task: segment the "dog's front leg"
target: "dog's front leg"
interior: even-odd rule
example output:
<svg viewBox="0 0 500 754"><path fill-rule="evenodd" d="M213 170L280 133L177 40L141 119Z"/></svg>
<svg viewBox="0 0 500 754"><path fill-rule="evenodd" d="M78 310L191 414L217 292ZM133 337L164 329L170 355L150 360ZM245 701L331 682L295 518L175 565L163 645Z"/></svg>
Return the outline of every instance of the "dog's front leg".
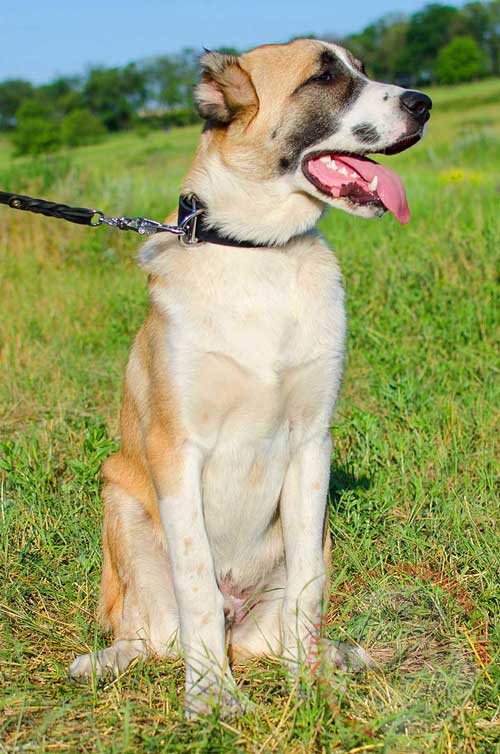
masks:
<svg viewBox="0 0 500 754"><path fill-rule="evenodd" d="M191 717L210 712L214 707L218 707L222 716L234 715L244 710L237 698L236 687L227 662L225 642L225 621L223 607L223 598L217 584L212 556L204 522L201 494L201 473L203 461L203 454L195 445L185 444L170 456L171 464L169 471L164 476L157 474L156 484L159 491L159 505L162 522L165 530L176 598L179 613L180 639L186 662L186 693L185 704L186 714Z"/></svg>
<svg viewBox="0 0 500 754"><path fill-rule="evenodd" d="M322 603L326 574L323 552L323 530L326 507L332 443L329 434L311 440L298 448L292 457L285 479L280 502L280 514L284 538L286 565L286 583L283 606L282 625L283 654L292 679L298 676L301 666L311 666L316 660L319 647Z"/></svg>

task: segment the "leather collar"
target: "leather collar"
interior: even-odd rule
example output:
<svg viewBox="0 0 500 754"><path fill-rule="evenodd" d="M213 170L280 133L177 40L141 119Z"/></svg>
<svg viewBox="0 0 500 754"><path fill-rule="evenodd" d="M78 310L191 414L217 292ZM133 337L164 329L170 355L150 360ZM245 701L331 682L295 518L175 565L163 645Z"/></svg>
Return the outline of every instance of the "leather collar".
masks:
<svg viewBox="0 0 500 754"><path fill-rule="evenodd" d="M276 245L271 243L260 243L248 240L240 241L230 238L215 227L207 227L205 220L207 206L194 195L187 196L182 194L179 198L178 217L178 226L183 227L186 232L182 239L183 243L192 245L206 242L221 245L237 247L249 247L260 248Z"/></svg>

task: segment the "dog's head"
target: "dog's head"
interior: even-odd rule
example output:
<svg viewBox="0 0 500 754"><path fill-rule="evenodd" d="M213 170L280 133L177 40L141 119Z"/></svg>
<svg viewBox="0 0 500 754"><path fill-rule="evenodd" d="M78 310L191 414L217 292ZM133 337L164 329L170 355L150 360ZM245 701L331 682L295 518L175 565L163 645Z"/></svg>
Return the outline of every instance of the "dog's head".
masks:
<svg viewBox="0 0 500 754"><path fill-rule="evenodd" d="M231 196L231 204L243 202L246 217L255 209L259 216L252 218L257 237L269 235L273 219L278 226L271 238L281 240L314 224L326 204L363 217L381 216L388 209L402 223L409 221L409 212L404 189L398 175L365 156L374 153L395 154L413 145L422 137L432 103L425 94L370 80L365 74L361 63L342 47L322 41L300 39L286 45L265 45L238 57L209 51L202 59L202 76L195 92L196 105L207 124L190 185L206 195L201 197L213 206L212 219L236 237L248 235L248 229L226 205Z"/></svg>

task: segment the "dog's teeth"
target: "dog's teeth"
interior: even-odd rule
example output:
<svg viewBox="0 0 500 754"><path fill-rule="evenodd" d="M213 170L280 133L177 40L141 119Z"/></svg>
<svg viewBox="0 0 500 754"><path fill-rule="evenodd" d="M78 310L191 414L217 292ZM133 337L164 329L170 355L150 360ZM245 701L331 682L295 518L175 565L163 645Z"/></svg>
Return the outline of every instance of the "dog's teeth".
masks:
<svg viewBox="0 0 500 754"><path fill-rule="evenodd" d="M378 184L378 176L375 176L369 185L369 190L373 192L376 191Z"/></svg>
<svg viewBox="0 0 500 754"><path fill-rule="evenodd" d="M326 155L322 157L321 156L320 161L326 165L328 165L332 162L332 158L330 156Z"/></svg>
<svg viewBox="0 0 500 754"><path fill-rule="evenodd" d="M352 172L351 175L352 178L356 178L359 176L356 173Z"/></svg>
<svg viewBox="0 0 500 754"><path fill-rule="evenodd" d="M343 167L339 169L339 173L347 177L348 175L348 173L345 167Z"/></svg>

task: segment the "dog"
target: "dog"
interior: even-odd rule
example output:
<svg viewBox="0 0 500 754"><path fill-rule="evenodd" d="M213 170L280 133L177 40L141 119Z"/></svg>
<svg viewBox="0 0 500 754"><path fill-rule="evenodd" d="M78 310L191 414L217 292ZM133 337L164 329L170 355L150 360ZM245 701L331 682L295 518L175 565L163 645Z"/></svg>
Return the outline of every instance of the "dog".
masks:
<svg viewBox="0 0 500 754"><path fill-rule="evenodd" d="M410 220L403 184L396 174L365 156L374 153L395 154L415 144L423 135L432 103L425 94L368 79L360 62L342 46L303 38L287 44L262 46L239 56L208 51L201 59L201 79L195 90L196 105L206 123L194 161L182 187L182 197L195 197L203 209L196 216L216 238L195 245L163 234L152 237L140 251L139 262L148 274L151 308L131 350L125 377L121 418L121 449L103 464L104 489L103 567L99 607L100 623L115 636L109 648L77 657L68 670L74 680L121 674L135 657L185 657L186 670L185 712L191 719L217 708L221 717L242 714L250 703L237 690L229 660L264 655L281 657L292 683L320 660L328 667L359 667L371 662L363 648L325 640L320 634L323 599L328 580L330 541L326 514L331 452L330 421L342 378L346 331L343 285L336 258L313 228L327 206L365 218L379 217L389 210L401 224Z"/></svg>

